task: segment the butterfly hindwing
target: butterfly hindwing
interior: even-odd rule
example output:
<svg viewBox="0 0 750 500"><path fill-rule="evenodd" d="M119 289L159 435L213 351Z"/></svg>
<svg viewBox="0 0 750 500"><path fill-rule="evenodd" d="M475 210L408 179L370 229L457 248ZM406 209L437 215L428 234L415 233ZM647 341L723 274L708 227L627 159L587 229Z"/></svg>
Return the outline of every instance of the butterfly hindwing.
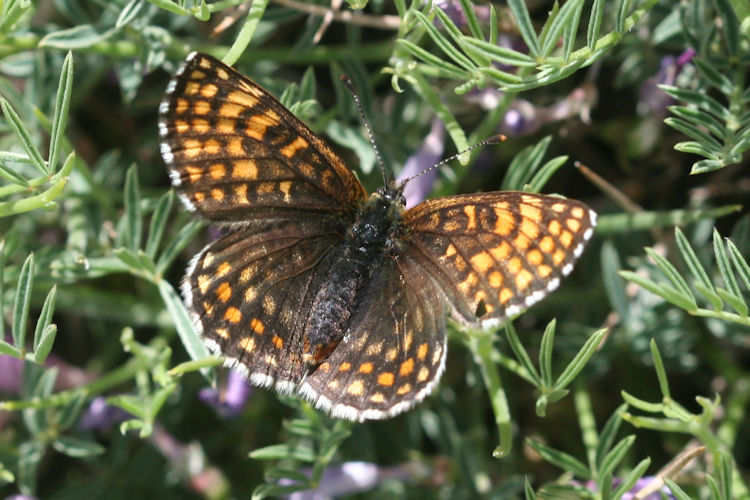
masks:
<svg viewBox="0 0 750 500"><path fill-rule="evenodd" d="M330 412L336 417L352 420L381 419L400 413L413 406L431 392L443 372L446 352L445 313L439 290L409 257L397 260L388 258L374 267L371 280L363 292L361 306L356 309L348 328L348 333L326 361L304 379L300 392L316 406Z"/></svg>
<svg viewBox="0 0 750 500"><path fill-rule="evenodd" d="M226 358L227 364L237 367L256 385L268 386L275 384L280 391L290 393L305 371L302 359L302 333L310 309L311 297L325 282L330 262L326 257L330 248L341 240L334 227L327 227L313 218L275 222L261 231L243 228L226 234L199 253L192 262L183 285L183 294L196 325L210 349Z"/></svg>
<svg viewBox="0 0 750 500"><path fill-rule="evenodd" d="M352 210L366 195L364 188L335 152L272 96L255 83L213 57L193 52L170 83L160 107L159 129L161 138L161 151L173 183L187 206L209 219L223 222L265 220L277 214L292 211L300 213Z"/></svg>

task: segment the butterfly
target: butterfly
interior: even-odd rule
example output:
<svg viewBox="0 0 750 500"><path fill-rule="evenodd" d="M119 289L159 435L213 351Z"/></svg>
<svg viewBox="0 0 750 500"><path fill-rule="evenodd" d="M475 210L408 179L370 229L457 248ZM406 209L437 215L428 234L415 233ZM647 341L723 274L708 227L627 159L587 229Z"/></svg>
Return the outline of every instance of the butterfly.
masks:
<svg viewBox="0 0 750 500"><path fill-rule="evenodd" d="M282 394L298 394L334 417L358 421L392 417L412 407L434 390L444 370L446 355L446 313L465 325L487 325L514 316L544 298L570 272L592 234L597 215L581 202L525 192L490 192L434 198L405 210L404 184L391 181L370 196L339 155L262 87L210 55L191 53L169 84L159 108L160 150L174 187L188 209L211 222L226 227L226 233L200 251L190 262L182 288L183 298L206 345L257 386L273 387Z"/></svg>

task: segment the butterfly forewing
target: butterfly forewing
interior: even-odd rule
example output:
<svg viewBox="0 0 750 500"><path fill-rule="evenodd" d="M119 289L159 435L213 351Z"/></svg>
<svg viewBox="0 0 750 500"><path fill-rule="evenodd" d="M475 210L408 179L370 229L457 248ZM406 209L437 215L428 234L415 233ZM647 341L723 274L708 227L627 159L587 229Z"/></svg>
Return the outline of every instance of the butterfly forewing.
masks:
<svg viewBox="0 0 750 500"><path fill-rule="evenodd" d="M585 243L593 233L596 215L580 202L555 197L516 192L492 192L445 197L429 200L407 211L403 217L408 229L405 251L413 256L440 285L459 320L470 323L510 317L531 306L557 287L561 278L572 270L573 263L582 252Z"/></svg>
<svg viewBox="0 0 750 500"><path fill-rule="evenodd" d="M159 129L161 138L161 151L174 185L187 205L207 218L223 222L261 220L289 211L352 211L358 202L366 197L366 191L336 153L273 97L255 83L213 57L204 54L192 53L169 85L160 109Z"/></svg>

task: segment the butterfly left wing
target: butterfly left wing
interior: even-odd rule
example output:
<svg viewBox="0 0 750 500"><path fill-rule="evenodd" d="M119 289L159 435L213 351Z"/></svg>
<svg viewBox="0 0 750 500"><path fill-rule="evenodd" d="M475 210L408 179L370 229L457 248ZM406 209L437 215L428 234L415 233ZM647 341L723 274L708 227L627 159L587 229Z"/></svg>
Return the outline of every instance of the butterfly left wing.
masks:
<svg viewBox="0 0 750 500"><path fill-rule="evenodd" d="M275 98L251 80L209 55L192 52L169 84L159 110L160 148L174 187L188 207L208 219L220 222L264 223L270 219L345 213L352 213L367 195L361 184L339 156Z"/></svg>
<svg viewBox="0 0 750 500"><path fill-rule="evenodd" d="M346 335L329 357L302 381L299 392L318 408L330 412L334 417L357 421L388 418L409 409L429 394L438 382L444 368L446 352L445 310L438 287L408 255L397 260L386 256L377 266L373 266L373 275L353 313Z"/></svg>
<svg viewBox="0 0 750 500"><path fill-rule="evenodd" d="M451 196L427 200L404 213L404 222L407 228L403 253L413 256L426 273L433 277L450 303L455 317L465 323L472 324L511 317L539 301L558 286L561 278L572 270L574 261L580 256L586 243L592 235L597 215L580 201L520 192L489 192L475 194Z"/></svg>

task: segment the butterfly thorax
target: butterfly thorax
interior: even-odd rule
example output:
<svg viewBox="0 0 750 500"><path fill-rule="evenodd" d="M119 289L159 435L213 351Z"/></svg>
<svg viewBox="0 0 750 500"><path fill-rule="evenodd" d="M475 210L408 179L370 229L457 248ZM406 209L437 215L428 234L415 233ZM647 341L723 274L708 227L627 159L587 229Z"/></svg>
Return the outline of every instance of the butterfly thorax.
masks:
<svg viewBox="0 0 750 500"><path fill-rule="evenodd" d="M303 359L310 372L327 358L346 334L352 312L363 298L362 292L371 277L373 269L378 269L383 259L392 258L394 246L403 232L402 219L404 203L400 189L389 186L373 194L356 213L353 224L348 228L341 245L337 246L331 259L326 281L316 292L304 331Z"/></svg>

